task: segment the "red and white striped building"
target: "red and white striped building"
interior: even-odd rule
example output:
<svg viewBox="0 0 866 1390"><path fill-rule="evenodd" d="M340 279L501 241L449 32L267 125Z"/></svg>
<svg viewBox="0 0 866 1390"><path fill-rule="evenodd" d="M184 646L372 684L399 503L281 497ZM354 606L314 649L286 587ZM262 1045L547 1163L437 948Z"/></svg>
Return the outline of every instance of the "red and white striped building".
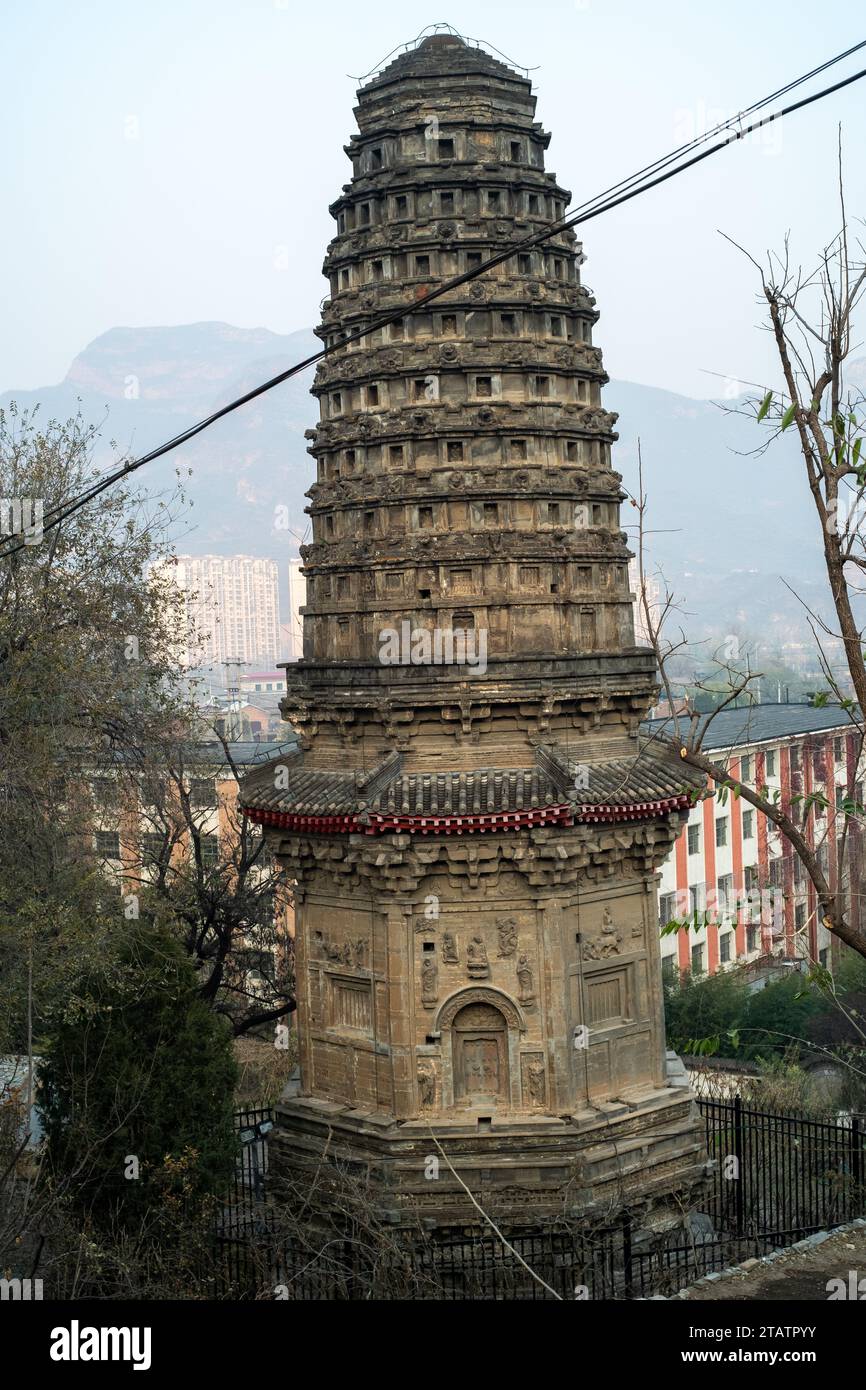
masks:
<svg viewBox="0 0 866 1390"><path fill-rule="evenodd" d="M660 923L689 918L707 923L661 937L662 967L669 976L685 970L708 974L736 963L787 958L833 964L832 937L817 918L815 890L788 842L765 817L742 799L729 795L724 805L714 794L695 806L660 874ZM844 709L800 704L771 704L722 711L709 725L703 751L749 785L779 791L783 808L791 807L791 797L819 793L830 804L812 806L806 822L807 838L819 855L834 890L839 877L838 838L847 820L840 804L851 795L857 804L863 805L863 763L858 732ZM844 887L851 919L859 920L863 833L858 820L848 819L847 845L843 863ZM646 726L653 731L670 728L668 721L658 719ZM804 807L795 801L793 811L801 820ZM763 895L764 911L756 910L758 891ZM744 904L750 894L751 909Z"/></svg>

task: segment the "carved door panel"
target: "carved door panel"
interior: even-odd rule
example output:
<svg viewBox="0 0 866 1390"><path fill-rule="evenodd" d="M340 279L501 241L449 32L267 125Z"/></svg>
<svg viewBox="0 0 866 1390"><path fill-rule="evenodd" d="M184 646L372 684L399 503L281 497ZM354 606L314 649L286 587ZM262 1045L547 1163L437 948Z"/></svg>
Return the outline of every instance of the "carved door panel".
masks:
<svg viewBox="0 0 866 1390"><path fill-rule="evenodd" d="M485 1095L497 1095L501 1088L501 1081L498 1044L495 1037L479 1037L463 1036L462 1041L462 1051L463 1075L467 1098L476 1094Z"/></svg>
<svg viewBox="0 0 866 1390"><path fill-rule="evenodd" d="M455 1099L465 1102L507 1102L509 1093L507 1051L507 1031L504 1019L497 1009L487 1005L474 1005L462 1010L455 1020L453 1039L453 1048L455 1079Z"/></svg>

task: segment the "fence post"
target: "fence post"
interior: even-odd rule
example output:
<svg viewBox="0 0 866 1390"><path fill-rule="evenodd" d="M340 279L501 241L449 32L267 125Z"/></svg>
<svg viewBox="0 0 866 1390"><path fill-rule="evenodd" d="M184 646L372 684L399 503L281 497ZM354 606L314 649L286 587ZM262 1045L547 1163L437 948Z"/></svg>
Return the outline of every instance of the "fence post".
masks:
<svg viewBox="0 0 866 1390"><path fill-rule="evenodd" d="M741 1096L736 1095L734 1101L734 1155L736 1163L735 1184L735 1223L737 1235L742 1237L744 1225L744 1185L745 1179L744 1146L744 1131Z"/></svg>
<svg viewBox="0 0 866 1390"><path fill-rule="evenodd" d="M861 1190L863 1181L863 1139L860 1116L853 1113L851 1128L851 1162L852 1176L855 1188L855 1194L854 1198L858 1212L862 1214L863 1203Z"/></svg>
<svg viewBox="0 0 866 1390"><path fill-rule="evenodd" d="M624 1289L625 1298L629 1299L633 1297L633 1270L632 1247L632 1219L630 1211L624 1211L622 1218Z"/></svg>

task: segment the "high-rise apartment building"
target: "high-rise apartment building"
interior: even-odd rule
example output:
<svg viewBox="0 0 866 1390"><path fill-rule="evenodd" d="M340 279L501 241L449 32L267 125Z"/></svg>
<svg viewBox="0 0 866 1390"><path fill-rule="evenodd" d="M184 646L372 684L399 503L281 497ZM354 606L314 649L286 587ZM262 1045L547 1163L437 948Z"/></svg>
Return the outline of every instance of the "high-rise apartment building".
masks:
<svg viewBox="0 0 866 1390"><path fill-rule="evenodd" d="M270 669L283 654L280 630L278 568L275 560L247 555L179 555L163 562L159 568L167 571L172 581L183 593L187 630L181 640L180 659L188 668L221 674L224 662L252 663Z"/></svg>

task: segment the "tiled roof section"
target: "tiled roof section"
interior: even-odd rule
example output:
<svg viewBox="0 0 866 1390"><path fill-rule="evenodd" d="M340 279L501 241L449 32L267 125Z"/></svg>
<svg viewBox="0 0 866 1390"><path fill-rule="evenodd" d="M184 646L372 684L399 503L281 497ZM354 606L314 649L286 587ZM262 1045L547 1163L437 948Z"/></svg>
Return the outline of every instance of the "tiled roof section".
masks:
<svg viewBox="0 0 866 1390"><path fill-rule="evenodd" d="M486 814L540 808L559 804L566 800L557 784L539 768L513 770L489 769L439 774L411 774L395 778L370 805L371 812L395 816Z"/></svg>
<svg viewBox="0 0 866 1390"><path fill-rule="evenodd" d="M527 822L641 818L682 808L704 789L705 779L655 750L630 758L583 765L570 761L563 751L550 746L539 749L534 767L518 769L488 768L438 773L402 773L399 755L392 754L364 775L305 768L302 755L253 773L242 785L242 804L257 819L288 825L297 821L341 820L343 829L399 824L409 829L433 819L444 822L467 818L479 824L493 819L505 824L517 817ZM332 823L317 828L341 828Z"/></svg>
<svg viewBox="0 0 866 1390"><path fill-rule="evenodd" d="M540 751L540 760L551 765L557 765L561 784L570 789L570 797L582 807L619 806L657 802L703 791L706 784L704 775L689 768L667 746L660 744L656 747L646 747L633 757L582 764L549 747Z"/></svg>
<svg viewBox="0 0 866 1390"><path fill-rule="evenodd" d="M743 708L726 709L714 717L709 725L704 744L704 750L732 748L834 730L850 730L856 727L851 715L838 706L817 707L804 704L764 704ZM673 735L673 723L670 718L647 720L642 727L645 733ZM702 716L701 726L706 725L709 716ZM687 721L681 721L684 728L688 727Z"/></svg>

